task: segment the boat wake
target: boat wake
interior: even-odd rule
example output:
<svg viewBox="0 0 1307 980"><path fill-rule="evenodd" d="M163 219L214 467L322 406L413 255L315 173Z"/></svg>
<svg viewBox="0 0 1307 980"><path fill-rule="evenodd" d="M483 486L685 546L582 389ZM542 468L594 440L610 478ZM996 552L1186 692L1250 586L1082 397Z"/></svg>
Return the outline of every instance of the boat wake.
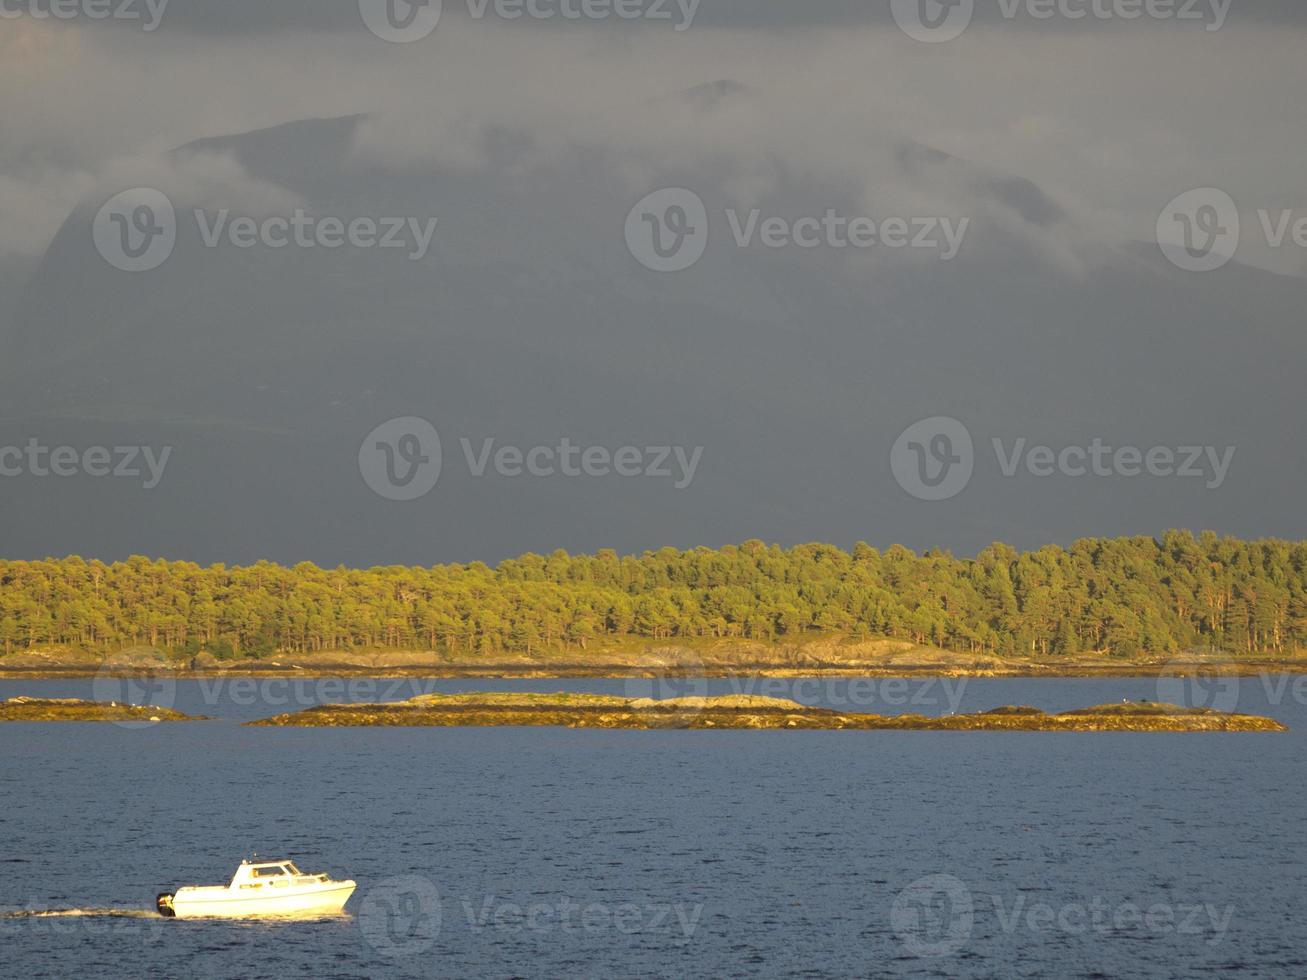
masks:
<svg viewBox="0 0 1307 980"><path fill-rule="evenodd" d="M0 911L0 919L55 918L156 918L157 914L153 910L138 908L72 908L70 909L32 909Z"/></svg>
<svg viewBox="0 0 1307 980"><path fill-rule="evenodd" d="M69 908L65 909L0 909L0 923L30 920L148 920L153 923L162 924L167 921L154 910L137 908ZM353 919L350 913L342 912L263 913L258 918L234 919L199 917L197 921L220 922L241 925L264 923L346 921Z"/></svg>

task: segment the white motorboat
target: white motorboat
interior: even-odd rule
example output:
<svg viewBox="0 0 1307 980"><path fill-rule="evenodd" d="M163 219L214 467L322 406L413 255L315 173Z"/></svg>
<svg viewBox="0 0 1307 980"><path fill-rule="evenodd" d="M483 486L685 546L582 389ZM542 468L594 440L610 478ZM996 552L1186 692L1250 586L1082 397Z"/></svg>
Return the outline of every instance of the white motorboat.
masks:
<svg viewBox="0 0 1307 980"><path fill-rule="evenodd" d="M340 913L356 887L354 880L334 880L324 873L305 874L288 860L253 863L245 859L227 886L186 886L157 895L156 906L162 916L188 918L216 917L235 918L275 916L307 917Z"/></svg>

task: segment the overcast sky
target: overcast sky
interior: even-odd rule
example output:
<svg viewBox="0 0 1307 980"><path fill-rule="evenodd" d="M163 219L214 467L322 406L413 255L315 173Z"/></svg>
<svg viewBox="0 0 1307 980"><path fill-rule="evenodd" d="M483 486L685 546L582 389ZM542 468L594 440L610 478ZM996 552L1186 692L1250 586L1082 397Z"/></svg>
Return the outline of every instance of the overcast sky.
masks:
<svg viewBox="0 0 1307 980"><path fill-rule="evenodd" d="M392 44L369 29L358 1L134 0L128 20L46 16L42 3L4 0L0 29L0 336L8 336L7 438L20 445L54 419L94 426L142 417L195 427L177 438L177 459L218 461L200 430L297 431L329 460L353 459L370 415L332 423L253 413L249 390L279 390L276 355L254 385L244 361L262 356L246 327L301 351L282 315L311 290L330 319L378 280L368 257L345 258L327 281L312 255L277 274L215 254L192 268L184 252L151 273L109 273L90 248L89 218L124 188L157 188L178 207L256 216L368 208L443 221L416 273L390 278L370 329L378 365L410 359L411 315L468 292L456 322L432 312L440 330L512 348L514 303L549 311L531 325L545 360L584 361L597 347L569 330L593 314L629 325L643 316L699 330L692 340L607 342L596 375L552 379L533 400L410 406L399 397L374 419L466 411L466 425L507 437L493 422L516 412L558 432L611 422L613 443L664 426L699 444L679 409L705 430L705 480L662 512L639 493L622 504L606 484L578 497L542 486L533 523L517 501L471 496L482 510L436 539L395 545L412 516L389 501L338 549L293 504L284 516L234 511L203 533L185 498L143 497L120 512L95 480L69 480L95 504L50 504L50 486L22 475L0 485L35 510L11 512L10 538L23 553L148 551L198 559L271 557L363 561L496 557L533 547L718 543L743 536L948 546L965 551L997 536L1028 543L1200 522L1245 533L1300 534L1297 505L1286 498L1252 516L1257 483L1297 480L1296 417L1255 366L1257 337L1276 337L1263 362L1294 370L1307 246L1293 240L1307 206L1301 163L1307 156L1307 4L1261 0L1157 0L1136 20L1133 0L979 0L966 28L948 41L913 37L910 2L630 1L635 12L665 11L669 19L504 19L495 5L445 0L437 26L421 39ZM892 437L916 418L970 411L978 429L1016 439L1023 419L1040 419L1056 447L1140 420L1139 445L1206 418L1188 438L1215 444L1238 427L1244 490L1177 503L1188 489L1159 482L1142 504L1131 484L1033 483L1024 503L1002 481L962 496L974 510L904 498L892 481L869 510L859 488L888 477ZM654 188L695 187L714 211L771 208L790 214L933 215L971 222L957 275L917 257L777 249L771 283L789 282L787 295L759 299L753 271L721 253L717 229L704 266L678 277L634 267L620 237L627 208ZM1198 187L1228 193L1240 218L1237 261L1209 278L1167 266L1156 246L1160 218L1177 195ZM864 469L790 477L749 471L766 425L795 425L796 445L816 446L874 399ZM753 332L746 359L817 357L750 407L737 401L760 366L726 354L732 323L753 320L776 333ZM675 345L721 342L721 351L683 348L707 374L735 378L715 397L699 387L670 408L653 394L678 364ZM165 372L196 371L190 390L171 396L130 375L154 358ZM1114 396L1099 406L1083 372L1097 337L1123 365L1095 382ZM639 390L648 404L564 406L575 391L598 391L622 376L615 398ZM1074 337L1045 347L1014 326L1045 311ZM1233 355L1250 357L1223 395L1192 375ZM231 341L203 363L186 363L188 330ZM341 130L283 128L267 140L240 135L293 122L358 117ZM460 346L462 377L507 376ZM319 339L320 373L348 373L348 358ZM330 404L387 387L379 377L357 377ZM828 483L821 516L796 510L815 483ZM194 304L199 295L252 305L224 316ZM864 359L876 392L837 374ZM357 500L347 494L313 515L324 522ZM774 481L775 497L741 498L759 480ZM305 407L321 386L284 384ZM1065 393L1064 405L1031 404L1042 390ZM58 436L80 446L92 438L89 428ZM1263 282L1235 270L1248 266L1277 274ZM1163 377L1177 356L1190 380ZM870 364L889 349L908 363ZM895 324L917 324L914 348ZM429 356L454 351L447 333ZM863 319L876 331L839 333ZM921 390L932 375L946 395ZM1262 228L1284 232L1276 248Z"/></svg>
<svg viewBox="0 0 1307 980"><path fill-rule="evenodd" d="M650 164L688 156L733 158L741 171L763 172L775 160L877 183L866 153L890 139L908 138L1033 181L1107 236L1148 240L1159 208L1183 188L1209 184L1229 191L1243 211L1307 206L1300 169L1307 135L1302 50L1307 13L1302 3L1234 2L1217 32L1206 0L1194 8L1195 21L1001 18L998 2L982 5L965 35L943 44L914 43L887 15L888 3L702 2L685 32L674 22L551 22L469 18L464 4L447 2L435 32L415 44L386 44L365 28L356 2L283 3L172 1L151 33L115 21L0 20L0 81L8 94L0 140L0 250L39 256L73 206L98 186L120 184L152 155L196 138L244 131L296 119L368 112L380 117L364 134L360 151L396 167L420 168L436 160L475 166L478 143L499 124L531 128L547 149L602 142ZM659 95L721 78L748 84L759 94L724 127L675 117L655 104ZM1301 255L1251 255L1244 256L1288 272L1307 269Z"/></svg>

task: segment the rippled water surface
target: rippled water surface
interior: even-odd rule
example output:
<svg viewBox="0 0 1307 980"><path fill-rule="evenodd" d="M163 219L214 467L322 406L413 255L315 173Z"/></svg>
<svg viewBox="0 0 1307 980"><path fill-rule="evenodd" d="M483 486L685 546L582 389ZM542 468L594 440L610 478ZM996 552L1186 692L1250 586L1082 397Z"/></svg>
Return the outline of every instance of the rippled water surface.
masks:
<svg viewBox="0 0 1307 980"><path fill-rule="evenodd" d="M547 729L249 729L238 722L327 700L409 696L411 682L262 683L177 682L175 707L218 717L212 722L131 729L109 724L0 725L0 975L57 977L660 976L1307 976L1306 879L1299 844L1307 794L1307 713L1290 680L1247 678L1239 685L1237 709L1273 715L1293 727L1289 734L1094 734L877 732L638 732ZM164 920L150 913L155 893L185 883L224 883L240 858L256 851L360 882L345 916L314 922L228 923ZM1150 679L905 682L816 682L750 690L858 710L939 713L1018 703L1054 710L1158 695ZM415 682L428 690L508 689L625 692L623 681ZM2 681L0 695L90 696L90 681ZM739 689L735 682L713 681L713 693Z"/></svg>

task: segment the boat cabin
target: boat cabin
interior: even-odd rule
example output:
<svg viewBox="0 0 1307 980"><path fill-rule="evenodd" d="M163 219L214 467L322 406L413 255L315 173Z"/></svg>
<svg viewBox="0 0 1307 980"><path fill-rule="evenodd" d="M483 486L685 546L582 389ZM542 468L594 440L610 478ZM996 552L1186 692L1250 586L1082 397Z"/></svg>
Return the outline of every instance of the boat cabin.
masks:
<svg viewBox="0 0 1307 980"><path fill-rule="evenodd" d="M292 861L280 861L253 863L245 861L239 866L229 886L232 890L261 888L265 885L274 886L282 886L307 879L325 878L321 875L305 875Z"/></svg>

